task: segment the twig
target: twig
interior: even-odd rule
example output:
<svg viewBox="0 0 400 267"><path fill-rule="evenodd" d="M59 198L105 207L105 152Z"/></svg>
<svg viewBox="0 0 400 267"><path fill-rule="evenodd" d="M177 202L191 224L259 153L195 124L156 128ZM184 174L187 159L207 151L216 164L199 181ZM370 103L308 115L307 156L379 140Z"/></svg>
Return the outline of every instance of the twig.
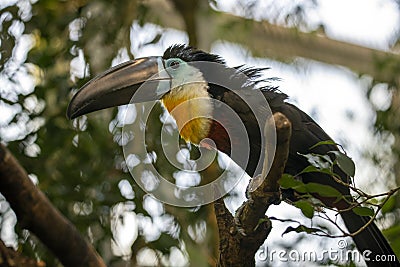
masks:
<svg viewBox="0 0 400 267"><path fill-rule="evenodd" d="M351 237L355 236L361 232L371 224L377 216L379 212L389 199L391 195L391 194L389 194L388 194L384 201L381 204L378 208L377 210L367 223L365 225L355 232L349 234ZM392 191L393 193L397 191Z"/></svg>

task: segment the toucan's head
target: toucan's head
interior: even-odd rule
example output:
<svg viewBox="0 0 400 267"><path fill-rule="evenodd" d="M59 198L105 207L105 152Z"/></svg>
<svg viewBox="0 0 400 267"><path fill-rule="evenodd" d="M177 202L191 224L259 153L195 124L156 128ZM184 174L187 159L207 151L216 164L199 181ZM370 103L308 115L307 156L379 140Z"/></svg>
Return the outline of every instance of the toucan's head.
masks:
<svg viewBox="0 0 400 267"><path fill-rule="evenodd" d="M175 45L168 48L162 57L153 57L141 58L121 64L99 75L87 83L75 94L70 103L67 112L68 118L72 119L91 112L111 107L132 103L160 100L176 120L182 137L188 141L195 143L206 137L211 125L206 117L211 117L212 109L211 101L209 101L208 85L201 70L189 63L203 61L224 64L223 60L218 56L201 51L185 45Z"/></svg>
<svg viewBox="0 0 400 267"><path fill-rule="evenodd" d="M263 125L268 117L268 103L270 95L273 102L276 95L274 88L265 86L265 80L259 80L261 73L265 68L250 68L243 66L228 68L223 59L216 55L204 52L185 45L175 45L168 48L162 57L153 57L141 58L121 64L99 75L88 82L73 96L67 111L68 118L72 119L91 112L111 107L132 103L160 100L175 120L182 138L189 142L202 145L201 141L207 138L204 143L207 147L214 146L219 150L234 157L233 148L237 151L247 151L241 147L246 146L249 140L255 144L251 149L251 155L255 163L245 170L254 173L261 151L261 134L259 123ZM250 90L258 87L263 90ZM278 97L283 101L285 95ZM242 161L236 160L240 167ZM258 86L260 81L263 87Z"/></svg>
<svg viewBox="0 0 400 267"><path fill-rule="evenodd" d="M204 80L201 71L189 65L188 62L199 61L209 61L224 64L224 61L215 55L209 54L185 45L175 45L168 48L162 57L153 57L141 58L123 63L114 67L92 79L87 83L75 94L70 103L67 112L68 118L72 119L91 112L107 108L130 103L132 96L135 95L134 102L141 102L152 101L161 99L174 88L191 81L199 81ZM137 90L143 85L143 90Z"/></svg>

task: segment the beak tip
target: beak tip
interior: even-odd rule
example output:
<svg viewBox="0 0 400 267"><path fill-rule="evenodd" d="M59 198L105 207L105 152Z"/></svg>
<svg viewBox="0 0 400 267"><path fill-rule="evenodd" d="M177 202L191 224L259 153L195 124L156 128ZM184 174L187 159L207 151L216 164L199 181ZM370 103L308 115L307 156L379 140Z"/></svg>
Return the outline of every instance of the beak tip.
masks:
<svg viewBox="0 0 400 267"><path fill-rule="evenodd" d="M74 119L84 114L82 111L82 106L85 107L83 106L85 105L80 105L78 101L77 103L77 99L76 95L75 95L70 102L67 108L66 115L66 117L70 120Z"/></svg>
<svg viewBox="0 0 400 267"><path fill-rule="evenodd" d="M71 120L76 118L77 116L69 111L68 109L66 115L67 119Z"/></svg>
<svg viewBox="0 0 400 267"><path fill-rule="evenodd" d="M70 106L71 107L71 105L68 105L67 112L66 110L66 115L67 119L72 120L74 117L73 111L72 113Z"/></svg>
<svg viewBox="0 0 400 267"><path fill-rule="evenodd" d="M71 104L69 104L66 111L66 115L67 119L71 120L72 119L73 113L71 110Z"/></svg>

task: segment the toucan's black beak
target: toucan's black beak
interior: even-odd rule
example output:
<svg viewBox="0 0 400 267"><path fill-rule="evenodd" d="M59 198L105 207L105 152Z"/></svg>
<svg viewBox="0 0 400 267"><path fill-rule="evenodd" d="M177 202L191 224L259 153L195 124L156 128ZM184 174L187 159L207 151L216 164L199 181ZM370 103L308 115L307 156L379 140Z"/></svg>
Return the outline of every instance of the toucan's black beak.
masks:
<svg viewBox="0 0 400 267"><path fill-rule="evenodd" d="M156 100L161 98L168 90L170 83L170 78L168 74L164 69L162 57L148 57L134 60L116 66L92 79L81 88L73 97L67 109L67 117L70 119L95 111L129 103L134 95L133 101L137 103Z"/></svg>

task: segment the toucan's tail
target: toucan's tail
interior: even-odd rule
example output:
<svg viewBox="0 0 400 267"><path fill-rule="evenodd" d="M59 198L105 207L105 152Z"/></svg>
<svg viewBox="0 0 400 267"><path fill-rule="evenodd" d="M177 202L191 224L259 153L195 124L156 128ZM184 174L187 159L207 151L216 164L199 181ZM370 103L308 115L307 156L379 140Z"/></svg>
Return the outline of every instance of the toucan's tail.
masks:
<svg viewBox="0 0 400 267"><path fill-rule="evenodd" d="M373 222L365 228L362 232L353 237L353 239L358 249L361 253L367 250L371 251L371 253L363 253L369 260L365 259L368 266L400 266L399 261L388 242L376 225ZM357 215L352 210L341 213L341 215L349 232L353 233L357 231L362 227L367 224L371 217Z"/></svg>

